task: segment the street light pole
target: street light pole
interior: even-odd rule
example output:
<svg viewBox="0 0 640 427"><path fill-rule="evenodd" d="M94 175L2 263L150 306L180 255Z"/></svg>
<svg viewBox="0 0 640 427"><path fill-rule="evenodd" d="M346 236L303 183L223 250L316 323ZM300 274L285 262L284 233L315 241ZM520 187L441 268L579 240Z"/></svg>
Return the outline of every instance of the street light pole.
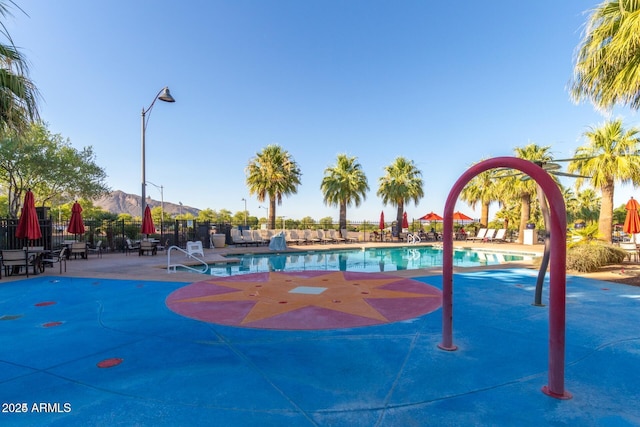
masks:
<svg viewBox="0 0 640 427"><path fill-rule="evenodd" d="M243 201L244 201L244 224L246 230L247 224L247 202L245 198L240 199Z"/></svg>
<svg viewBox="0 0 640 427"><path fill-rule="evenodd" d="M150 184L160 190L161 196L161 244L164 244L164 235L163 233L164 229L163 225L164 221L164 212L163 191L163 186L161 185L159 186L149 181L146 181L147 184Z"/></svg>
<svg viewBox="0 0 640 427"><path fill-rule="evenodd" d="M142 198L141 205L141 218L143 218L146 205L146 188L145 165L145 141L146 125L148 121L148 116L145 120L145 116L149 113L149 115L157 99L161 99L159 100L172 103L176 101L171 95L168 87L165 87L156 95L149 107L145 110L143 106L141 117L141 171L142 169L141 178L141 194Z"/></svg>

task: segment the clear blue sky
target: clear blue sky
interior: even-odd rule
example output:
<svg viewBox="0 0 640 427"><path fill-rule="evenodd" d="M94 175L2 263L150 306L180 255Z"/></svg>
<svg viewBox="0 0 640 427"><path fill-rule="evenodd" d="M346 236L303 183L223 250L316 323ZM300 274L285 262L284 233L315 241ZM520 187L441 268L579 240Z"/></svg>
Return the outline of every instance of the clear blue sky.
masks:
<svg viewBox="0 0 640 427"><path fill-rule="evenodd" d="M588 104L574 105L567 92L575 52L588 14L601 0L471 1L445 2L425 1L293 0L111 1L106 2L17 0L29 17L17 11L6 23L15 43L31 61L31 76L42 94L41 115L52 132L61 134L79 148L92 145L113 189L140 195L140 113L163 87L168 85L177 103L155 103L146 132L146 179L164 187L164 200L200 208L244 210L243 196L251 215L266 216L257 199L248 195L244 171L249 159L268 144L278 143L292 154L304 174L297 194L286 198L276 212L289 218L338 216L338 207L324 206L319 188L325 167L333 165L339 152L358 157L372 188L361 208L348 208L348 219L376 221L382 209L388 219L395 215L395 208L383 205L376 193L383 168L400 155L413 159L423 172L425 196L417 206L407 205L409 218L417 218L430 211L442 212L449 189L469 165L487 157L513 155L513 148L533 142L551 146L555 158L570 157L589 126L599 125L606 119ZM638 125L637 114L625 109L613 112L629 127ZM617 188L615 205L623 204L632 193L632 188ZM480 216L460 201L456 208L473 216ZM146 194L159 201L160 191L149 185Z"/></svg>

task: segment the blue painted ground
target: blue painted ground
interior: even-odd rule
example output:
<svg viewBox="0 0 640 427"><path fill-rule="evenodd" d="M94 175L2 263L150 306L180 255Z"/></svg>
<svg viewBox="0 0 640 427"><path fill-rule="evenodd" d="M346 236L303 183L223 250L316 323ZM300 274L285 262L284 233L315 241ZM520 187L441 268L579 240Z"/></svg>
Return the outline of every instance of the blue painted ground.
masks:
<svg viewBox="0 0 640 427"><path fill-rule="evenodd" d="M566 402L550 398L539 391L548 381L548 308L532 307L536 271L519 270L495 270L454 276L454 342L460 349L453 353L436 348L441 339L441 310L409 321L371 327L324 331L271 331L220 326L183 318L165 308L164 299L182 283L67 278L56 276L40 276L22 281L0 282L0 425L105 426L130 425L305 426L389 426L548 425L613 426L640 425L640 288L574 277L567 278L567 307L566 388L575 396ZM441 276L417 279L441 288ZM97 363L117 359L123 362L110 368L98 368ZM53 412L35 412L40 403ZM27 413L15 413L25 405Z"/></svg>

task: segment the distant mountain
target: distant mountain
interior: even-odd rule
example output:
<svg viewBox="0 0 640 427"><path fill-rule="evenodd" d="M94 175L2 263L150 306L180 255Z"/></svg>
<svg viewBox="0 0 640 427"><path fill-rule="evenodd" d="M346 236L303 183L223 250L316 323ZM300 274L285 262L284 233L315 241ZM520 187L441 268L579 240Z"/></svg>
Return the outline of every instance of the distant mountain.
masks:
<svg viewBox="0 0 640 427"><path fill-rule="evenodd" d="M101 198L93 201L95 207L99 207L109 212L117 214L123 213L127 213L135 217L141 217L141 196L129 194L118 190L116 190ZM190 213L197 217L200 209L164 201L163 205L164 211L167 215L176 215ZM147 197L147 204L152 208L161 206L163 202Z"/></svg>

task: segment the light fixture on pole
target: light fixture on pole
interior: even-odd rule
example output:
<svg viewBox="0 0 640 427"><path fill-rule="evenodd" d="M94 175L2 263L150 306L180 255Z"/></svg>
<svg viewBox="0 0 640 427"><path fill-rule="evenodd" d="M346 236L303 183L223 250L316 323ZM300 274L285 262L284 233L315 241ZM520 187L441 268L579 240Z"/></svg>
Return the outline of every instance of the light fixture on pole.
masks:
<svg viewBox="0 0 640 427"><path fill-rule="evenodd" d="M148 116L145 120L145 116L149 113L149 115L157 99L166 102L175 102L175 99L171 95L168 87L165 87L156 95L149 107L145 110L143 106L141 117L141 168L142 172L141 183L141 194L142 198L141 203L141 218L143 218L146 205L146 188L145 165L145 141L146 125L148 121Z"/></svg>
<svg viewBox="0 0 640 427"><path fill-rule="evenodd" d="M151 185L155 187L160 190L161 198L161 242L164 242L164 235L163 233L164 229L163 225L164 221L164 211L163 190L163 186L161 185L159 186L149 181L146 181L146 183Z"/></svg>
<svg viewBox="0 0 640 427"><path fill-rule="evenodd" d="M245 198L240 199L244 202L244 223L245 229L247 226L247 202Z"/></svg>

